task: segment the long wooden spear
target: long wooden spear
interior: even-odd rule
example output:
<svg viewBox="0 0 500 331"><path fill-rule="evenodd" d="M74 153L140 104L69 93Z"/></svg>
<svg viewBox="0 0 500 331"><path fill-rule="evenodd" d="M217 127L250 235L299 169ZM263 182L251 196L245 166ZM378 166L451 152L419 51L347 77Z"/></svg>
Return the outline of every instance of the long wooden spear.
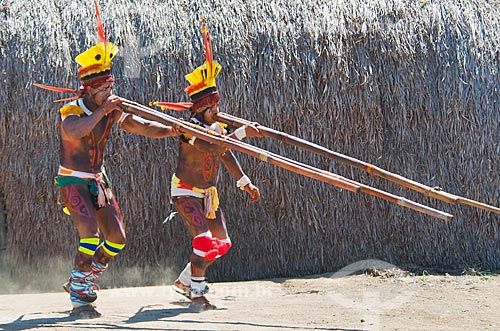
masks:
<svg viewBox="0 0 500 331"><path fill-rule="evenodd" d="M298 147L334 160L363 170L370 174L372 174L396 183L402 186L413 190L433 198L452 204L464 204L483 209L500 215L500 208L442 191L440 188L433 188L380 168L376 166L328 149L322 146L315 144L303 139L260 125L258 125L259 131L266 137L278 140L284 143ZM239 127L252 122L224 113L219 112L217 115L217 120L234 127Z"/></svg>
<svg viewBox="0 0 500 331"><path fill-rule="evenodd" d="M354 192L360 191L399 205L421 212L434 217L448 221L452 219L452 215L398 196L391 194L334 174L284 157L217 133L216 132L170 116L129 100L125 100L122 104L124 106L124 110L142 117L175 127L180 131L192 135L209 142L218 144L225 147L239 151L259 159L260 160L299 174Z"/></svg>
<svg viewBox="0 0 500 331"><path fill-rule="evenodd" d="M125 108L124 110L144 118L177 128L180 132L189 134L201 139L227 148L245 153L258 159L285 169L338 187L353 192L359 191L359 186L338 176L331 174L325 174L321 169L313 168L286 158L279 158L272 154L264 150L254 148L250 145L196 125L160 112L129 100L125 100L122 104Z"/></svg>

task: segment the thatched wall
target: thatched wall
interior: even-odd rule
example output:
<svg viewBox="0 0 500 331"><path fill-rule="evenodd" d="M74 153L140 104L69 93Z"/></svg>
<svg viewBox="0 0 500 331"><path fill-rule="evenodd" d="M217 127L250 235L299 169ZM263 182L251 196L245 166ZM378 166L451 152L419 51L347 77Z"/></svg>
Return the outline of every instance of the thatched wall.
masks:
<svg viewBox="0 0 500 331"><path fill-rule="evenodd" d="M223 111L287 132L431 186L441 186L445 191L498 206L500 201L499 92L500 6L481 1L356 1L212 1L204 5L196 1L115 1L100 4L112 39L121 49L115 62L116 93L143 103L153 100L186 101L184 75L203 61L198 17L203 14L211 27L216 57L224 68L218 80ZM230 280L297 275L333 271L360 259L377 258L402 266L496 269L500 267L498 215L465 206L451 206L419 195L340 164L271 141L253 140L253 144L454 214L455 221L447 223L363 194L353 194L288 172L238 153L242 166L262 191L262 201L252 205L224 171L219 190L235 248L210 269L210 280ZM59 272L49 280L58 283L66 277L77 242L76 231L57 206L52 178L58 166L57 105L50 101L62 96L32 87L34 81L58 86L77 87L75 55L96 42L92 1L86 1L84 6L69 0L5 1L0 4L0 43L1 65L0 116L1 162L0 189L5 195L9 225L8 254L12 273L35 265L48 274L51 267ZM123 280L107 276L110 284L163 282L181 269L189 255L190 240L179 221L162 226L168 207L168 182L175 166L177 143L174 139L154 140L131 135L117 129L107 151L107 163L128 228L128 246L109 271L113 277L123 273L131 277Z"/></svg>

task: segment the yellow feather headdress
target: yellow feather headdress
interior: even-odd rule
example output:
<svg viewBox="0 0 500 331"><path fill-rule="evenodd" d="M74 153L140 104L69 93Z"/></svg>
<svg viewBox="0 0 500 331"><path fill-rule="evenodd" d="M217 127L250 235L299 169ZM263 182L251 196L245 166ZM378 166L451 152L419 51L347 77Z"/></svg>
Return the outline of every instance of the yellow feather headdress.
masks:
<svg viewBox="0 0 500 331"><path fill-rule="evenodd" d="M105 82L113 82L114 78L111 74L111 67L112 61L118 52L118 47L112 43L108 41L107 35L104 29L101 14L97 0L94 0L95 10L96 8L97 24L98 44L97 44L86 51L78 55L74 60L81 66L78 70L78 74L83 86L90 86L95 87L100 85ZM41 88L53 91L77 94L77 96L73 97L56 100L55 102L78 99L82 94L84 90L82 86L80 89L72 89L49 86L35 83L34 85Z"/></svg>
<svg viewBox="0 0 500 331"><path fill-rule="evenodd" d="M81 67L79 68L78 73L81 80L91 79L96 76L109 73L111 69L111 62L118 52L118 47L112 43L108 41L107 35L104 30L103 24L100 11L97 0L94 0L97 18L98 44L78 55L75 60Z"/></svg>
<svg viewBox="0 0 500 331"><path fill-rule="evenodd" d="M184 76L191 85L185 88L185 92L190 96L192 103L153 102L150 104L165 108L177 110L190 110L193 112L197 112L202 110L206 107L218 103L220 98L216 86L216 78L223 68L219 63L213 60L212 45L212 41L208 26L203 17L201 19L201 30L203 38L205 53L205 62L190 73Z"/></svg>

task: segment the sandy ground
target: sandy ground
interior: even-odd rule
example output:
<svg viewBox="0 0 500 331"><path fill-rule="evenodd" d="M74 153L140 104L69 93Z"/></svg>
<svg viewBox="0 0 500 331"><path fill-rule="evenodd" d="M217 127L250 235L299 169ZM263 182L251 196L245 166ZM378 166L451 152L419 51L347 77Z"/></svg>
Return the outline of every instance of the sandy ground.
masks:
<svg viewBox="0 0 500 331"><path fill-rule="evenodd" d="M100 290L96 306L103 316L92 320L75 320L68 317L70 307L68 296L65 292L38 294L0 295L0 330L250 330L333 330L350 331L373 330L500 330L498 303L500 296L500 276L477 273L456 276L444 274L438 275L413 275L403 272L381 271L374 271L362 274L327 274L295 279L274 279L270 280L211 284L210 300L218 306L218 310L195 313L189 310L189 301L166 286L111 289Z"/></svg>

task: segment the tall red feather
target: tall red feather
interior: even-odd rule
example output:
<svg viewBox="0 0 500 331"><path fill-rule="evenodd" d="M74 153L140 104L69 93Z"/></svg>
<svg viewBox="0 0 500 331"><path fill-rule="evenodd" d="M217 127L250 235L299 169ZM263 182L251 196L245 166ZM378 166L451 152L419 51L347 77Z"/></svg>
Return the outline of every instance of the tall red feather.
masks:
<svg viewBox="0 0 500 331"><path fill-rule="evenodd" d="M212 64L213 60L212 47L212 42L210 34L207 23L206 22L202 16L201 21L201 27L204 44L205 50L206 62L208 62L210 72L212 72Z"/></svg>
<svg viewBox="0 0 500 331"><path fill-rule="evenodd" d="M106 41L106 37L104 29L101 15L98 3L97 4L97 0L94 0L95 8L96 8L97 22L97 30L99 42L104 42Z"/></svg>

